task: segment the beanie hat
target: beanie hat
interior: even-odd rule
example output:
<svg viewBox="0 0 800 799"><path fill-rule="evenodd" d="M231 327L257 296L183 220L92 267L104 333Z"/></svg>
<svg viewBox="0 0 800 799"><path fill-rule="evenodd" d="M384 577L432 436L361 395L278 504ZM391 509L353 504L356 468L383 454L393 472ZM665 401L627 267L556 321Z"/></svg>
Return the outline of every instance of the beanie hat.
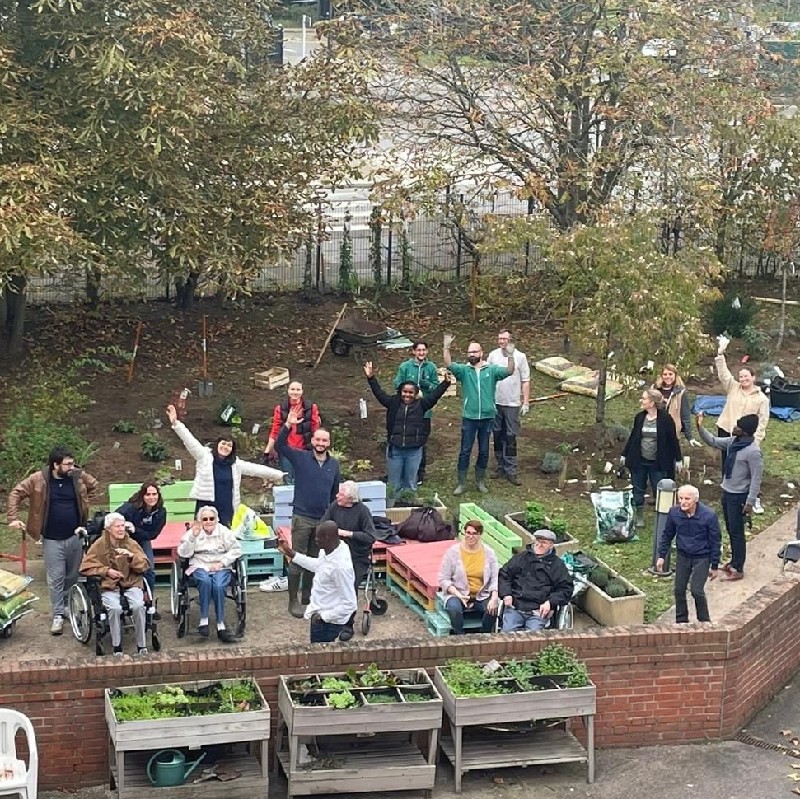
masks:
<svg viewBox="0 0 800 799"><path fill-rule="evenodd" d="M749 414L742 417L737 420L737 425L747 436L753 436L758 428L759 418L757 414Z"/></svg>

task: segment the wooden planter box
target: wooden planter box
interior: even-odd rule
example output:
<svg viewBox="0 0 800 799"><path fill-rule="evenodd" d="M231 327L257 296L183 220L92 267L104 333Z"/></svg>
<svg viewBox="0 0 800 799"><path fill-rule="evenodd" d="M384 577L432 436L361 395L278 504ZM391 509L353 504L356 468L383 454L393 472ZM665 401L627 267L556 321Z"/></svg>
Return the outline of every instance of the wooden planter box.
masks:
<svg viewBox="0 0 800 799"><path fill-rule="evenodd" d="M327 695L333 692L322 689L303 692L321 702L319 706L298 704L296 700L299 693L293 686L314 677L345 677L342 673L280 678L278 693L278 707L291 735L304 736L341 735L362 733L368 731L372 733L398 731L422 730L440 727L442 717L442 699L424 670L393 671L398 678L415 681L413 685L399 687L399 701L392 703L370 704L364 700L364 695L374 693L376 689L363 689L355 687L351 690L360 703L358 707L336 709L325 704ZM405 696L409 693L418 693L422 690L429 693L431 698L426 701L406 701ZM391 688L381 688L381 692L392 692Z"/></svg>
<svg viewBox="0 0 800 799"><path fill-rule="evenodd" d="M433 682L442 697L445 712L450 721L459 726L486 725L504 722L517 722L543 718L562 718L589 715L596 713L596 687L592 684L579 688L567 688L473 697L456 697L445 680L440 667L435 667Z"/></svg>
<svg viewBox="0 0 800 799"><path fill-rule="evenodd" d="M604 566L630 590L635 592L631 595L617 598L612 598L595 585L587 580L588 586L586 591L582 592L575 601L581 608L585 612L601 625L610 627L617 626L640 625L644 623L644 612L646 595L628 580L611 569L599 559L595 559L599 565Z"/></svg>
<svg viewBox="0 0 800 799"><path fill-rule="evenodd" d="M514 549L517 551L533 543L533 536L524 525L525 515L525 511L504 515L504 523L508 528L516 533L522 538L523 544L521 548ZM562 542L557 541L555 547L556 553L560 556L567 552L576 551L580 548L580 543L567 533L566 539Z"/></svg>
<svg viewBox="0 0 800 799"><path fill-rule="evenodd" d="M119 799L141 799L150 793L160 796L169 795L170 799L196 799L207 796L211 799L224 793L226 799L251 799L258 796L266 796L268 785L268 741L270 734L270 710L257 683L253 680L262 707L256 710L189 717L118 721L111 703L110 690L117 690L123 693L157 692L164 689L165 685L135 686L104 690L105 713L111 744L110 763L111 779L116 786ZM203 763L184 785L164 789L152 787L146 774L147 762L158 749L187 747L196 750L204 746L248 742L249 752L224 757L225 764L240 773L240 777L220 790L220 784L213 780L197 784L192 782L209 763ZM216 684L238 683L242 680L218 680L170 684L188 690L195 690Z"/></svg>

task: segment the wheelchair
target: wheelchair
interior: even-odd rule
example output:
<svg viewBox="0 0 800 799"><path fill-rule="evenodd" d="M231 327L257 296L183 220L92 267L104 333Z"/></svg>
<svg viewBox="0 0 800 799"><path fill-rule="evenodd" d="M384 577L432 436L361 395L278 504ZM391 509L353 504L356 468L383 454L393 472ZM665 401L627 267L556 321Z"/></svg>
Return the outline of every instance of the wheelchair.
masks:
<svg viewBox="0 0 800 799"><path fill-rule="evenodd" d="M372 621L372 616L382 616L388 611L388 601L379 596L380 588L376 576L374 559L370 557L370 562L366 574L359 584L359 590L362 600L361 632L365 637L370 632ZM357 601L360 599L357 594Z"/></svg>
<svg viewBox="0 0 800 799"><path fill-rule="evenodd" d="M101 579L97 577L80 577L78 582L70 588L67 605L70 626L76 639L83 644L88 644L94 635L96 656L105 655L103 640L110 630L107 612L102 603L100 583ZM161 645L157 630L157 623L154 617L157 609L157 603L146 580L143 585L145 612L145 633L149 648L156 652L160 651ZM84 555L103 532L104 513L97 513L85 528L79 528L78 532L81 537ZM123 590L120 588L122 611L121 621L123 633L134 628L132 612Z"/></svg>
<svg viewBox="0 0 800 799"><path fill-rule="evenodd" d="M559 631L572 629L574 625L574 608L571 601L566 604L555 608L552 612L543 628L545 630L555 630ZM501 602L498 612L495 627L495 632L503 632L502 627L502 618L504 610L504 606ZM578 594L573 588L573 598Z"/></svg>
<svg viewBox="0 0 800 799"><path fill-rule="evenodd" d="M170 596L171 612L177 623L177 629L176 634L179 639L186 636L189 628L189 616L191 603L197 600L197 596L190 596L190 589L194 585L190 575L186 575L186 571L189 565L189 558L178 558L173 562L170 580ZM236 607L237 620L234 633L238 637L243 636L246 628L246 601L247 577L244 562L240 557L231 565L232 578L226 589L226 598L232 600Z"/></svg>

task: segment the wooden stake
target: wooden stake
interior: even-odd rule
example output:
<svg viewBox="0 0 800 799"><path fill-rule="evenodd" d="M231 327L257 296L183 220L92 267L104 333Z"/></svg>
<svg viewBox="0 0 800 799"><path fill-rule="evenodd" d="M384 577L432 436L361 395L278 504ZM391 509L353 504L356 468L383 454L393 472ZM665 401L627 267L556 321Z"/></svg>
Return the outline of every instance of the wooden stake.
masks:
<svg viewBox="0 0 800 799"><path fill-rule="evenodd" d="M336 328L341 320L349 304L345 303L329 331L325 341L317 358L312 368L316 368L320 362L330 341L332 338Z"/></svg>
<svg viewBox="0 0 800 799"><path fill-rule="evenodd" d="M564 397L568 396L568 392L557 392L552 394L539 396L530 400L529 404L541 402L557 398Z"/></svg>
<svg viewBox="0 0 800 799"><path fill-rule="evenodd" d="M134 340L134 345L127 376L127 383L130 384L133 378L135 361L137 356L141 333L143 328L143 324L141 320L137 324Z"/></svg>
<svg viewBox="0 0 800 799"><path fill-rule="evenodd" d="M207 316L203 314L202 321L202 376L205 382L207 378L207 368L208 364L207 353Z"/></svg>

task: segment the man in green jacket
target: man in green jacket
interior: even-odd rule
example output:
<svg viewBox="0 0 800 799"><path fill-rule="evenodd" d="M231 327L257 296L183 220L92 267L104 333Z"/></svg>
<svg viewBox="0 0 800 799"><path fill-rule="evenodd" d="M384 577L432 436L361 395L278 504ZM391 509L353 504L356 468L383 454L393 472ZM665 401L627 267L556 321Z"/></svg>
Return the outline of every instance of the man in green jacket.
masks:
<svg viewBox="0 0 800 799"><path fill-rule="evenodd" d="M467 355L468 364L452 363L450 349L455 336L444 333L443 352L444 364L461 384L463 404L462 413L461 442L457 468L458 480L454 495L464 494L467 471L476 436L478 440L478 454L476 462L475 473L478 490L482 493L488 493L485 479L489 458L489 441L496 413L495 398L496 383L515 373L514 346L511 342L506 348L507 366L489 364L485 361L481 344L472 341L468 346Z"/></svg>
<svg viewBox="0 0 800 799"><path fill-rule="evenodd" d="M413 357L401 363L394 380L394 389L397 390L403 383L412 382L417 385L423 397L427 397L435 390L439 383L437 368L435 364L427 358L428 350L428 343L419 339L412 344ZM418 485L424 481L427 461L426 444L422 449L422 457L417 477ZM426 434L430 436L432 409L425 414Z"/></svg>

